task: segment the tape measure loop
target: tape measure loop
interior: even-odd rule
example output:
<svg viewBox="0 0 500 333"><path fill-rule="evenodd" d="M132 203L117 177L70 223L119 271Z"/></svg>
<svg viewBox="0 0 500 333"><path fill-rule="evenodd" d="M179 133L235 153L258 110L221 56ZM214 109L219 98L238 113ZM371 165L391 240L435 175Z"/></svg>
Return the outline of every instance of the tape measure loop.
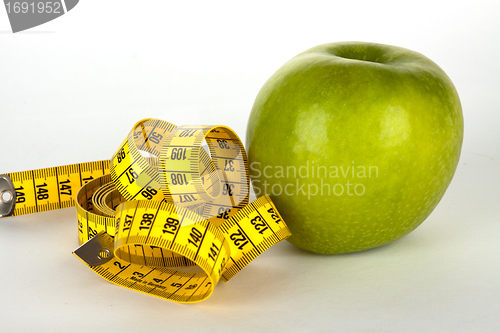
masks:
<svg viewBox="0 0 500 333"><path fill-rule="evenodd" d="M135 125L110 160L85 163L9 174L0 176L0 217L24 214L67 207L76 206L80 247L73 253L105 280L127 288L177 302L190 303L201 301L209 297L220 280L228 281L259 255L271 246L290 236L290 232L269 197L264 196L249 204L250 188L246 153L240 138L227 126L178 126L159 119L143 119Z"/></svg>
<svg viewBox="0 0 500 333"><path fill-rule="evenodd" d="M168 188L164 188L167 195L163 197L158 168L158 157L165 138L177 126L168 122L157 119L144 119L136 124L122 144L112 157L110 169L113 181L121 194L126 200L162 200L168 197Z"/></svg>

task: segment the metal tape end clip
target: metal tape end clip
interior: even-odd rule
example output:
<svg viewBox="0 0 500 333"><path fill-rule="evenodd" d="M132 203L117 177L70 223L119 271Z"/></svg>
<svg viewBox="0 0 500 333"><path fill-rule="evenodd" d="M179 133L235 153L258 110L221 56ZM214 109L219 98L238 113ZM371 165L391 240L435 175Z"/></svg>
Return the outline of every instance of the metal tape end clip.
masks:
<svg viewBox="0 0 500 333"><path fill-rule="evenodd" d="M101 232L83 244L77 249L72 253L85 262L88 266L98 266L103 264L111 260L114 256L113 252L114 250L114 241L112 237L105 232Z"/></svg>
<svg viewBox="0 0 500 333"><path fill-rule="evenodd" d="M0 175L0 218L5 217L11 216L14 212L16 200L16 192L12 181L8 175Z"/></svg>

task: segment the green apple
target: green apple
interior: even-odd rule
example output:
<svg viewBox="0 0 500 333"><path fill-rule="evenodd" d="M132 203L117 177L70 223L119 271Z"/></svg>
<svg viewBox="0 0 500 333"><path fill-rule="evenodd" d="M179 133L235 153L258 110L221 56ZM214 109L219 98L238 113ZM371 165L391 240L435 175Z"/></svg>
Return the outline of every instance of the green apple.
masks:
<svg viewBox="0 0 500 333"><path fill-rule="evenodd" d="M443 196L452 179L459 160L463 138L463 117L459 97L451 80L440 67L422 54L396 46L359 42L339 42L314 47L292 58L267 80L257 96L250 115L246 136L250 173L256 195L269 194L292 232L289 241L300 248L320 254L348 253L377 247L395 240L411 232L429 216Z"/></svg>

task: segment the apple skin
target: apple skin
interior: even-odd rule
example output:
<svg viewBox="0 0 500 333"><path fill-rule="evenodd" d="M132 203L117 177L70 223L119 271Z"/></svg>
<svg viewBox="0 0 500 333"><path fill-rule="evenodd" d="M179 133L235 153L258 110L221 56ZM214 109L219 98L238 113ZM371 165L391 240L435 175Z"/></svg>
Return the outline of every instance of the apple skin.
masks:
<svg viewBox="0 0 500 333"><path fill-rule="evenodd" d="M427 218L442 198L453 177L459 160L463 138L463 116L459 97L451 80L439 66L420 53L394 46L361 42L340 42L316 46L291 59L269 78L256 97L247 126L246 141L251 178L256 195L269 194L293 234L287 240L300 248L319 254L347 253L369 249L389 243L411 232Z"/></svg>

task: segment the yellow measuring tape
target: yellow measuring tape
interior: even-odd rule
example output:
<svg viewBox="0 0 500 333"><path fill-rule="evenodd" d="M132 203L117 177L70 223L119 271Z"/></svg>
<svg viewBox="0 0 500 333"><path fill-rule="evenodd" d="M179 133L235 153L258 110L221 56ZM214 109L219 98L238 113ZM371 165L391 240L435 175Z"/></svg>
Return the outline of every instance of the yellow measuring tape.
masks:
<svg viewBox="0 0 500 333"><path fill-rule="evenodd" d="M74 251L75 255L100 276L111 282L124 287L176 302L187 303L199 302L209 297L219 280L227 281L265 250L292 235L269 197L264 196L249 204L249 184L248 165L245 150L239 138L230 128L223 126L178 126L159 119L146 119L137 123L110 160L93 162L0 175L0 217L14 216L76 206L80 247Z"/></svg>

